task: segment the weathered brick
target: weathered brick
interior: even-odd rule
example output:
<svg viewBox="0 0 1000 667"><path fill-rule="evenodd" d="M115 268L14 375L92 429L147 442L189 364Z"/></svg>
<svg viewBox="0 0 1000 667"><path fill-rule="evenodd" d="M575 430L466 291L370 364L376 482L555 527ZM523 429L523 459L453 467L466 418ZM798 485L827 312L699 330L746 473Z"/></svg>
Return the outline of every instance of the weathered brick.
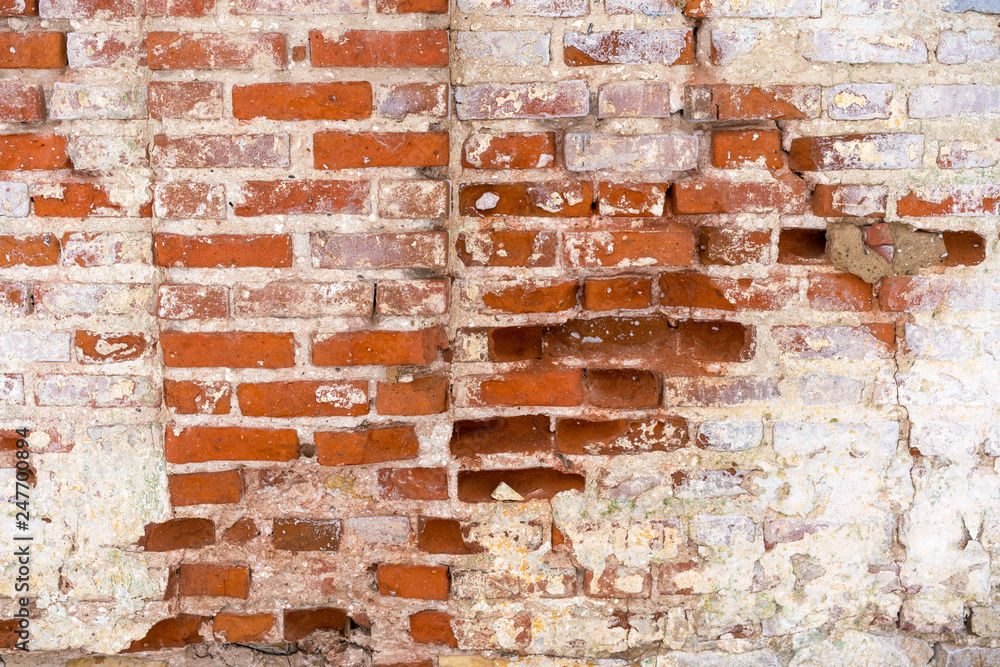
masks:
<svg viewBox="0 0 1000 667"><path fill-rule="evenodd" d="M678 418L669 418L654 420L634 420L624 419L605 421L595 421L575 419L558 419L556 430L556 447L559 452L569 455L612 455L635 454L651 451L671 451L681 448L687 443L688 434L685 420Z"/></svg>
<svg viewBox="0 0 1000 667"><path fill-rule="evenodd" d="M518 231L500 232L487 234L460 234L456 243L456 252L461 262L467 266L518 266L531 267L554 266L556 254L556 234L552 232Z"/></svg>
<svg viewBox="0 0 1000 667"><path fill-rule="evenodd" d="M837 120L855 120L882 119L890 117L892 103L896 88L895 84L844 84L827 89L828 106L830 117Z"/></svg>
<svg viewBox="0 0 1000 667"><path fill-rule="evenodd" d="M467 13L482 13L488 15L517 16L566 17L584 15L588 13L588 3L584 0L517 0L513 2L509 0L460 0L458 6L460 11Z"/></svg>
<svg viewBox="0 0 1000 667"><path fill-rule="evenodd" d="M215 6L215 0L147 0L145 4L146 11L149 15L156 16L199 17L211 13Z"/></svg>
<svg viewBox="0 0 1000 667"><path fill-rule="evenodd" d="M150 117L157 119L174 118L193 120L209 120L221 118L223 113L223 85L217 82L176 82L154 81L148 84L148 104Z"/></svg>
<svg viewBox="0 0 1000 667"><path fill-rule="evenodd" d="M448 39L446 30L390 31L347 30L337 35L326 36L322 31L314 30L309 33L311 60L312 67L446 67L448 63Z"/></svg>
<svg viewBox="0 0 1000 667"><path fill-rule="evenodd" d="M765 0L687 0L685 12L688 16L697 17L735 17L758 18L801 17L819 18L821 14L821 5L820 0L793 0L789 2L776 3Z"/></svg>
<svg viewBox="0 0 1000 667"><path fill-rule="evenodd" d="M994 114L1000 112L1000 86L966 85L929 85L917 87L911 90L908 100L908 114L914 118L937 118L959 116L974 114Z"/></svg>
<svg viewBox="0 0 1000 667"><path fill-rule="evenodd" d="M819 310L869 311L874 308L872 286L857 276L845 273L837 274L814 274L810 276L808 290L808 298L811 306Z"/></svg>
<svg viewBox="0 0 1000 667"><path fill-rule="evenodd" d="M243 14L286 15L345 14L364 14L367 10L367 5L361 0L323 0L306 3L296 2L292 0L236 0L233 13Z"/></svg>
<svg viewBox="0 0 1000 667"><path fill-rule="evenodd" d="M149 378L129 375L42 375L35 380L35 405L68 406L86 406L95 408L157 406L160 400L158 389Z"/></svg>
<svg viewBox="0 0 1000 667"><path fill-rule="evenodd" d="M307 637L317 630L325 630L334 631L346 634L349 618L343 610L331 607L303 609L285 609L284 614L284 640L289 641L297 641Z"/></svg>
<svg viewBox="0 0 1000 667"><path fill-rule="evenodd" d="M857 64L870 63L893 63L918 64L927 62L928 56L927 47L921 39L912 35L895 33L864 34L840 30L821 29L804 33L801 38L801 51L805 59L814 62L833 62Z"/></svg>
<svg viewBox="0 0 1000 667"><path fill-rule="evenodd" d="M492 502L494 493L498 486L505 484L524 500L550 499L558 493L570 490L582 491L585 483L585 476L575 473L565 472L551 468L526 468L509 470L463 470L458 472L458 497L461 502L473 503L480 502Z"/></svg>
<svg viewBox="0 0 1000 667"><path fill-rule="evenodd" d="M222 186L205 183L181 182L159 183L153 185L153 216L170 219L221 219L226 217L226 205L225 192Z"/></svg>
<svg viewBox="0 0 1000 667"><path fill-rule="evenodd" d="M614 169L637 171L649 170L658 171L681 171L695 168L697 161L697 138L689 135L659 135L621 136L577 133L568 133L564 136L566 165L570 171L584 171Z"/></svg>
<svg viewBox="0 0 1000 667"><path fill-rule="evenodd" d="M156 135L151 155L154 166L179 168L274 167L283 167L289 165L289 139L287 134L267 135L205 135L193 137L171 138L165 135Z"/></svg>
<svg viewBox="0 0 1000 667"><path fill-rule="evenodd" d="M677 266L690 264L694 261L695 237L689 228L678 226L669 227L661 231L618 232L573 232L564 234L564 261L568 266L587 267Z"/></svg>
<svg viewBox="0 0 1000 667"><path fill-rule="evenodd" d="M872 217L877 218L884 217L888 196L888 190L887 186L867 185L839 185L817 184L814 189L813 212L817 215L823 217Z"/></svg>
<svg viewBox="0 0 1000 667"><path fill-rule="evenodd" d="M519 119L542 118L583 117L589 113L589 90L586 80L573 80L550 83L533 83L505 84L487 83L455 87L456 112L460 120L493 119Z"/></svg>
<svg viewBox="0 0 1000 667"><path fill-rule="evenodd" d="M161 285L158 289L158 301L157 312L160 318L180 320L220 318L227 318L229 311L229 292L227 287L184 284L182 285Z"/></svg>
<svg viewBox="0 0 1000 667"><path fill-rule="evenodd" d="M541 32L531 31L476 31L458 31L456 38L456 48L463 60L473 62L478 66L520 67L543 66L549 65L549 51L550 35Z"/></svg>
<svg viewBox="0 0 1000 667"><path fill-rule="evenodd" d="M817 171L851 169L911 169L920 167L924 148L924 140L922 135L896 133L890 134L847 135L797 138L792 141L790 152L790 169L797 171Z"/></svg>
<svg viewBox="0 0 1000 667"><path fill-rule="evenodd" d="M959 185L943 187L924 187L909 192L899 199L896 204L897 214L901 216L975 216L1000 214L1000 187L992 185Z"/></svg>
<svg viewBox="0 0 1000 667"><path fill-rule="evenodd" d="M213 617L213 634L218 641L233 643L262 642L267 639L275 625L275 617L271 614L266 613L258 614L249 614L219 613Z"/></svg>
<svg viewBox="0 0 1000 667"><path fill-rule="evenodd" d="M715 227L701 227L698 243L699 259L702 264L735 265L747 263L759 263L765 261L771 244L771 234L767 231L756 231Z"/></svg>
<svg viewBox="0 0 1000 667"><path fill-rule="evenodd" d="M803 326L777 326L772 329L772 334L780 347L785 353L808 359L839 358L867 359L891 357L896 348L894 326L890 324L870 324L856 327L844 326L811 327Z"/></svg>
<svg viewBox="0 0 1000 667"><path fill-rule="evenodd" d="M672 111L670 101L669 84L662 82L651 82L637 81L635 82L616 82L603 85L599 88L598 103L598 118L606 118L669 117ZM606 4L606 9L610 14L611 8Z"/></svg>
<svg viewBox="0 0 1000 667"><path fill-rule="evenodd" d="M493 134L472 134L463 145L463 153L462 166L483 169L526 169L551 167L555 165L555 151L556 147L555 132L543 133Z"/></svg>
<svg viewBox="0 0 1000 667"><path fill-rule="evenodd" d="M1 84L0 89L0 120L15 122L28 122L42 120L44 107L44 93L39 85L13 84Z"/></svg>
<svg viewBox="0 0 1000 667"><path fill-rule="evenodd" d="M564 36L564 61L571 66L634 64L688 65L694 63L694 44L692 30L647 31L643 30L621 30L609 32L566 32Z"/></svg>
<svg viewBox="0 0 1000 667"><path fill-rule="evenodd" d="M314 264L322 268L442 268L447 264L448 232L425 232L366 234L340 234L328 232L319 232L312 235L312 250Z"/></svg>
<svg viewBox="0 0 1000 667"><path fill-rule="evenodd" d="M81 172L92 171L110 171L132 167L148 167L149 163L146 147L139 139L131 137L93 136L76 135L70 137L68 152L76 170ZM140 216L149 217L145 209L141 209Z"/></svg>
<svg viewBox="0 0 1000 667"><path fill-rule="evenodd" d="M449 183L445 181L422 180L392 181L382 180L379 185L378 194L379 199L378 212L381 217L392 219L437 219L446 218L449 210Z"/></svg>
<svg viewBox="0 0 1000 667"><path fill-rule="evenodd" d="M997 35L996 31L978 30L959 32L947 30L942 32L936 51L936 55L938 62L946 64L964 64L968 62L990 62L1000 59L1000 46L997 42Z"/></svg>
<svg viewBox="0 0 1000 667"><path fill-rule="evenodd" d="M154 312L155 293L150 285L132 284L76 283L36 284L32 294L35 312L44 317L64 318L75 316L114 315L129 315L150 314Z"/></svg>
<svg viewBox="0 0 1000 667"><path fill-rule="evenodd" d="M375 302L375 312L385 315L439 315L447 312L449 304L450 283L446 278L436 280L410 281L403 282L381 281L377 284Z"/></svg>
<svg viewBox="0 0 1000 667"><path fill-rule="evenodd" d="M175 380L164 380L164 403L177 414L229 414L231 407L231 386L225 382L182 381Z"/></svg>
<svg viewBox="0 0 1000 667"><path fill-rule="evenodd" d="M461 187L459 198L460 215L472 216L589 217L592 211L593 193L591 183L579 181L544 181L535 183L504 183L465 185Z"/></svg>
<svg viewBox="0 0 1000 667"><path fill-rule="evenodd" d="M128 88L116 86L97 86L88 84L66 83L55 83L49 105L49 114L51 118L59 120L88 119L111 119L126 120L140 115L145 115L145 104L138 91Z"/></svg>
<svg viewBox="0 0 1000 667"><path fill-rule="evenodd" d="M434 14L444 14L448 13L448 3L444 0L376 0L376 5L378 13L393 14L425 13Z"/></svg>
<svg viewBox="0 0 1000 667"><path fill-rule="evenodd" d="M281 33L253 33L238 35L207 33L151 32L146 36L148 68L153 70L195 69L200 70L223 69L283 69L287 65L285 35Z"/></svg>
<svg viewBox="0 0 1000 667"><path fill-rule="evenodd" d="M411 116L424 116L434 118L444 118L448 117L449 87L446 83L414 82L410 83L385 84L379 85L377 95L378 116L398 120Z"/></svg>
<svg viewBox="0 0 1000 667"><path fill-rule="evenodd" d="M350 283L299 283L284 282L261 285L237 285L234 291L234 312L241 317L314 317L347 316L370 317L373 309L374 287L371 283L354 282Z"/></svg>
<svg viewBox="0 0 1000 667"><path fill-rule="evenodd" d="M377 478L380 497L384 500L447 500L449 496L448 491L448 479L447 470L443 468L383 468L378 470Z"/></svg>
<svg viewBox="0 0 1000 667"><path fill-rule="evenodd" d="M662 305L672 307L704 308L730 311L741 310L783 310L799 294L796 281L777 279L764 280L717 278L697 273L664 273L659 280Z"/></svg>

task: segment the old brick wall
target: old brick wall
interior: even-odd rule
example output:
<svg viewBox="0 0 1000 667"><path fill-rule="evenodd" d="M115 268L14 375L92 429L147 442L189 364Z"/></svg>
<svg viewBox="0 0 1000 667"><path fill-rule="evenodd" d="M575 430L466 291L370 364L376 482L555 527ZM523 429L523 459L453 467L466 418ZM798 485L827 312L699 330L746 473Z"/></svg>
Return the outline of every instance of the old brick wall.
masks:
<svg viewBox="0 0 1000 667"><path fill-rule="evenodd" d="M149 665L297 665L464 667L964 666L1000 664L1000 290L997 219L1000 214L1000 2L992 0L464 0L108 0L0 0L0 322L0 483L13 489L16 428L32 429L32 656L0 652L7 665L74 665ZM15 562L0 561L0 645L13 646ZM4 547L13 549L14 507L0 519Z"/></svg>

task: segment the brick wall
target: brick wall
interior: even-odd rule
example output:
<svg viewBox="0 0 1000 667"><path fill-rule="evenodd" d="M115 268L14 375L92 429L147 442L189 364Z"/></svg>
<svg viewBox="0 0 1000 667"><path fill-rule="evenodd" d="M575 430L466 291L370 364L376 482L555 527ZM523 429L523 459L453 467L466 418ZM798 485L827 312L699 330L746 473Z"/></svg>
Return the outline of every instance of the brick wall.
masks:
<svg viewBox="0 0 1000 667"><path fill-rule="evenodd" d="M984 0L456 0L8 0L0 44L0 464L13 481L16 428L32 429L32 648L77 667L98 663L80 654L137 653L125 665L337 665L345 667L581 667L655 667L884 665L956 667L1000 663L1000 471L997 218L1000 214L1000 2ZM15 563L0 563L0 645L13 646ZM0 532L13 545L13 509Z"/></svg>

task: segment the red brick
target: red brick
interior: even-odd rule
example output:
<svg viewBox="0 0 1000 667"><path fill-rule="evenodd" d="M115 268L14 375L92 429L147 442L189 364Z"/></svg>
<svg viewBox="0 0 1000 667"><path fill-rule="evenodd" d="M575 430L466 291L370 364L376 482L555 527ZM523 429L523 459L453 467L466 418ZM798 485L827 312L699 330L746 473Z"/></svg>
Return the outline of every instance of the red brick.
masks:
<svg viewBox="0 0 1000 667"><path fill-rule="evenodd" d="M170 183L158 183L153 185L153 212L156 217L172 219L222 219L226 217L226 202L224 186L204 183L184 182L174 182Z"/></svg>
<svg viewBox="0 0 1000 667"><path fill-rule="evenodd" d="M148 92L148 105L150 117L155 119L174 118L193 120L221 119L223 111L223 85L217 82L171 82L159 81L149 83Z"/></svg>
<svg viewBox="0 0 1000 667"><path fill-rule="evenodd" d="M376 399L376 409L379 415L405 416L417 416L439 414L447 412L450 381L447 376L430 376L411 380L407 382L379 382L377 386Z"/></svg>
<svg viewBox="0 0 1000 667"><path fill-rule="evenodd" d="M73 166L67 152L67 138L61 135L39 134L0 134L0 170L4 171L69 169Z"/></svg>
<svg viewBox="0 0 1000 667"><path fill-rule="evenodd" d="M550 468L527 468L512 470L464 470L458 472L458 497L460 501L469 503L486 502L495 502L491 495L499 484L505 483L526 500L550 500L558 493L570 490L584 491L585 479L583 475L561 471Z"/></svg>
<svg viewBox="0 0 1000 667"><path fill-rule="evenodd" d="M766 261L771 241L771 232L762 230L755 231L715 227L701 227L698 245L700 263L711 265L737 265L747 263L762 263Z"/></svg>
<svg viewBox="0 0 1000 667"><path fill-rule="evenodd" d="M197 564L181 564L177 580L177 590L179 595L183 597L200 596L225 597L247 599L249 595L250 579L250 572L247 566L230 566L201 563Z"/></svg>
<svg viewBox="0 0 1000 667"><path fill-rule="evenodd" d="M449 160L449 136L447 132L370 132L358 133L336 132L321 132L315 134L313 143L314 163L316 169L380 168L385 167L422 167L445 166Z"/></svg>
<svg viewBox="0 0 1000 667"><path fill-rule="evenodd" d="M448 13L448 4L446 0L376 0L376 5L378 13L394 14L417 13L442 14Z"/></svg>
<svg viewBox="0 0 1000 667"><path fill-rule="evenodd" d="M79 217L100 216L117 217L125 214L122 205L113 202L103 186L91 183L64 183L59 186L62 191L61 196L56 197L36 196L32 197L35 215L42 217Z"/></svg>
<svg viewBox="0 0 1000 667"><path fill-rule="evenodd" d="M542 355L543 335L543 328L536 326L532 327L504 327L489 329L487 339L488 337L489 360L500 362L540 359Z"/></svg>
<svg viewBox="0 0 1000 667"><path fill-rule="evenodd" d="M83 364L89 364L110 363L140 359L148 349L152 349L154 344L143 334L115 334L78 330L75 334L75 346L78 360Z"/></svg>
<svg viewBox="0 0 1000 667"><path fill-rule="evenodd" d="M272 537L275 549L293 551L320 551L325 552L338 551L342 527L340 519L317 519L277 518L273 521Z"/></svg>
<svg viewBox="0 0 1000 667"><path fill-rule="evenodd" d="M146 0L146 13L151 16L198 17L208 15L214 10L216 0Z"/></svg>
<svg viewBox="0 0 1000 667"><path fill-rule="evenodd" d="M50 19L108 18L117 19L136 16L139 14L137 3L132 0L77 0L73 2L60 2L56 0L42 7L43 18Z"/></svg>
<svg viewBox="0 0 1000 667"><path fill-rule="evenodd" d="M448 32L444 30L391 31L345 30L339 36L326 38L320 30L312 30L309 35L312 67L448 67Z"/></svg>
<svg viewBox="0 0 1000 667"><path fill-rule="evenodd" d="M133 641L124 652L134 652L153 651L163 648L182 648L189 644L195 644L205 641L200 634L200 628L204 619L200 616L188 614L180 614L175 617L162 620L154 624L142 639Z"/></svg>
<svg viewBox="0 0 1000 667"><path fill-rule="evenodd" d="M44 111L44 95L41 87L37 85L11 84L1 84L0 89L0 120L15 122L27 122L43 120Z"/></svg>
<svg viewBox="0 0 1000 667"><path fill-rule="evenodd" d="M443 468L382 468L377 472L380 497L384 500L448 500L448 487L447 470Z"/></svg>
<svg viewBox="0 0 1000 667"><path fill-rule="evenodd" d="M585 396L582 371L575 369L538 369L510 372L498 377L468 376L469 385L469 407L502 406L510 407L533 406L573 406L582 404Z"/></svg>
<svg viewBox="0 0 1000 667"><path fill-rule="evenodd" d="M769 169L778 169L782 168L781 147L781 134L779 130L752 130L719 130L712 133L712 165L718 168L735 169L750 167L765 167Z"/></svg>
<svg viewBox="0 0 1000 667"><path fill-rule="evenodd" d="M601 267L644 266L680 266L693 264L696 244L695 236L689 228L679 225L670 225L666 229L654 231L616 232L564 232L563 260L568 266L594 268Z"/></svg>
<svg viewBox="0 0 1000 667"><path fill-rule="evenodd" d="M213 634L217 641L233 643L264 642L269 636L275 625L275 617L271 614L249 614L217 613L213 620Z"/></svg>
<svg viewBox="0 0 1000 667"><path fill-rule="evenodd" d="M150 32L147 36L147 57L149 70L199 69L282 69L287 65L285 35L281 33L255 33L236 35L212 33Z"/></svg>
<svg viewBox="0 0 1000 667"><path fill-rule="evenodd" d="M587 369L585 376L588 403L597 407L625 409L645 409L656 408L659 404L659 378L654 372L632 369Z"/></svg>
<svg viewBox="0 0 1000 667"><path fill-rule="evenodd" d="M556 428L556 447L559 452L568 455L612 455L635 454L651 451L672 451L684 447L688 441L688 432L685 419L669 417L655 420L634 420L622 419L606 421L594 421L575 419L559 419Z"/></svg>
<svg viewBox="0 0 1000 667"><path fill-rule="evenodd" d="M160 552L184 549L194 549L215 544L215 525L212 520L205 518L183 518L170 520L162 523L152 523L145 526L145 535L140 541L145 551L150 552Z"/></svg>
<svg viewBox="0 0 1000 667"><path fill-rule="evenodd" d="M713 309L732 311L741 310L782 310L798 295L798 286L794 280L771 279L767 280L716 278L702 274L686 273L667 273L660 277L661 304L665 306Z"/></svg>
<svg viewBox="0 0 1000 667"><path fill-rule="evenodd" d="M6 31L0 33L0 69L62 69L68 65L65 33L33 31L22 32Z"/></svg>
<svg viewBox="0 0 1000 667"><path fill-rule="evenodd" d="M241 368L283 368L294 366L294 344L293 335L289 333L245 332L193 332L163 331L159 336L164 355L164 364L168 367L218 367Z"/></svg>
<svg viewBox="0 0 1000 667"><path fill-rule="evenodd" d="M586 310L603 311L625 309L644 309L649 307L651 303L652 284L649 276L620 276L612 278L596 279L589 279L585 282L583 303Z"/></svg>
<svg viewBox="0 0 1000 667"><path fill-rule="evenodd" d="M346 635L348 620L347 613L338 608L327 607L310 609L284 610L284 640L289 641L296 641L305 638L317 630L326 631L336 631Z"/></svg>
<svg viewBox="0 0 1000 667"><path fill-rule="evenodd" d="M666 194L669 184L665 183L621 183L601 182L599 186L599 211L601 215L627 217L662 217L665 212Z"/></svg>
<svg viewBox="0 0 1000 667"><path fill-rule="evenodd" d="M49 234L19 237L8 235L0 235L0 267L29 266L52 266L58 263L60 252L60 245L59 240L55 235Z"/></svg>
<svg viewBox="0 0 1000 667"><path fill-rule="evenodd" d="M452 455L458 457L468 457L501 453L533 454L549 452L553 449L553 435L550 430L549 417L544 415L525 415L523 416L497 417L483 420L458 420L454 422L450 448Z"/></svg>
<svg viewBox="0 0 1000 667"><path fill-rule="evenodd" d="M947 255L944 260L944 266L973 266L982 263L986 257L986 241L980 234L970 231L944 231L942 234Z"/></svg>
<svg viewBox="0 0 1000 667"><path fill-rule="evenodd" d="M156 233L154 237L155 243L154 250L156 265L167 267L204 268L237 267L290 267L292 260L291 236L287 235L246 235L185 236L174 234Z"/></svg>
<svg viewBox="0 0 1000 667"><path fill-rule="evenodd" d="M557 233L548 231L530 231L513 230L476 234L460 233L456 242L456 254L465 266L497 266L512 267L516 266L530 268L554 266L556 258L557 242Z"/></svg>
<svg viewBox="0 0 1000 667"><path fill-rule="evenodd" d="M160 285L158 292L158 313L160 318L179 320L223 318L228 317L228 288L222 286L181 284L179 285Z"/></svg>
<svg viewBox="0 0 1000 667"><path fill-rule="evenodd" d="M453 617L446 612L426 610L418 612L409 616L409 630L411 638L415 643L422 644L445 646L454 648L458 648L458 643L450 624Z"/></svg>
<svg viewBox="0 0 1000 667"><path fill-rule="evenodd" d="M313 338L312 358L314 365L321 366L386 365L424 365L432 363L439 357L439 350L447 348L447 339L443 328L438 327L416 331L367 331L329 335L318 334Z"/></svg>
<svg viewBox="0 0 1000 667"><path fill-rule="evenodd" d="M164 403L177 414L230 414L231 388L227 382L180 381L166 379L164 383Z"/></svg>
<svg viewBox="0 0 1000 667"><path fill-rule="evenodd" d="M704 181L695 181L675 184L673 190L673 203L674 213L702 215L707 214L766 213L805 213L808 194L806 182L799 180L783 181L754 183L748 182Z"/></svg>
<svg viewBox="0 0 1000 667"><path fill-rule="evenodd" d="M459 205L461 215L480 217L505 216L546 217L588 217L592 215L593 191L590 183L574 181L545 181L536 183L506 183L463 185L460 190Z"/></svg>
<svg viewBox="0 0 1000 667"><path fill-rule="evenodd" d="M465 555L484 552L483 547L477 543L468 541L468 530L463 528L461 523L455 519L428 517L421 516L418 520L417 537L417 545L420 550L430 553L439 554Z"/></svg>
<svg viewBox="0 0 1000 667"><path fill-rule="evenodd" d="M872 286L857 276L846 273L837 274L812 274L809 279L808 296L811 306L818 310L869 311L874 308L874 302Z"/></svg>
<svg viewBox="0 0 1000 667"><path fill-rule="evenodd" d="M292 181L248 181L241 186L242 202L233 209L236 216L245 217L264 215L340 214L366 214L370 212L369 195L369 183L365 181L342 181L296 180Z"/></svg>
<svg viewBox="0 0 1000 667"><path fill-rule="evenodd" d="M260 530L252 520L248 518L243 518L238 520L223 532L223 540L230 543L237 544L244 544L249 541L260 535Z"/></svg>
<svg viewBox="0 0 1000 667"><path fill-rule="evenodd" d="M462 166L467 168L488 169L525 169L555 167L556 140L554 131L533 133L479 134L472 135L464 142L463 149Z"/></svg>
<svg viewBox="0 0 1000 667"><path fill-rule="evenodd" d="M547 281L533 280L482 286L481 303L491 312L514 313L552 313L575 308L578 304L579 284L574 281Z"/></svg>
<svg viewBox="0 0 1000 667"><path fill-rule="evenodd" d="M721 121L736 120L788 120L812 118L818 116L820 108L820 93L818 87L793 86L781 85L759 87L747 85L730 85L720 84L712 86L712 103L717 109L717 119Z"/></svg>
<svg viewBox="0 0 1000 667"><path fill-rule="evenodd" d="M393 426L355 431L316 431L315 436L319 465L363 465L393 461L415 459L419 452L419 442L412 426Z"/></svg>
<svg viewBox="0 0 1000 667"><path fill-rule="evenodd" d="M449 279L427 280L400 282L378 281L376 295L376 312L385 315L439 315L448 312L450 285Z"/></svg>
<svg viewBox="0 0 1000 667"><path fill-rule="evenodd" d="M177 474L168 476L171 504L175 507L208 504L233 504L242 501L244 486L241 470L227 470L218 472L198 472L187 474Z"/></svg>
<svg viewBox="0 0 1000 667"><path fill-rule="evenodd" d="M307 381L252 383L239 384L237 394L241 412L244 416L290 417L360 416L368 414L367 381Z"/></svg>
<svg viewBox="0 0 1000 667"><path fill-rule="evenodd" d="M273 83L238 85L233 87L233 117L239 119L266 118L276 120L341 120L362 119L370 117L372 112L372 88L370 83L363 81L349 82L313 83Z"/></svg>
<svg viewBox="0 0 1000 667"><path fill-rule="evenodd" d="M784 264L806 265L827 263L825 229L791 228L785 228L780 231L778 247L778 262Z"/></svg>
<svg viewBox="0 0 1000 667"><path fill-rule="evenodd" d="M197 463L209 461L291 461L299 458L299 443L295 429L275 429L193 426L176 431L173 427L166 427L165 446L166 460L171 463Z"/></svg>
<svg viewBox="0 0 1000 667"><path fill-rule="evenodd" d="M444 600L448 599L450 589L449 568L445 567L410 565L378 565L376 572L376 577L380 595L406 598L432 600Z"/></svg>
<svg viewBox="0 0 1000 667"><path fill-rule="evenodd" d="M923 143L923 136L898 133L883 133L801 137L792 140L789 152L789 168L795 172L853 169L898 169L919 167Z"/></svg>
<svg viewBox="0 0 1000 667"><path fill-rule="evenodd" d="M445 268L448 257L448 232L422 232L359 234L348 234L328 232L320 232L312 234L312 249L314 260L319 268Z"/></svg>

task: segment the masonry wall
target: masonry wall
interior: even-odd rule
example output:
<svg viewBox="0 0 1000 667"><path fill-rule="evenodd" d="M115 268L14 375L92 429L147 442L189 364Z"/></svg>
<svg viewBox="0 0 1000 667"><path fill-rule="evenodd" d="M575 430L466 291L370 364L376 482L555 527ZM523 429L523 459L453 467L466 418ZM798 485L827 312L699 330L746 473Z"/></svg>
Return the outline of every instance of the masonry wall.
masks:
<svg viewBox="0 0 1000 667"><path fill-rule="evenodd" d="M16 562L0 561L0 642L7 665L97 665L164 665L339 665L345 667L656 667L1000 664L1000 351L997 217L1000 213L1000 1L984 0L472 0L66 0L0 0L0 46L0 441L2 487L13 489L17 428L31 429L32 655L16 652ZM0 522L5 550L18 532L12 504Z"/></svg>

